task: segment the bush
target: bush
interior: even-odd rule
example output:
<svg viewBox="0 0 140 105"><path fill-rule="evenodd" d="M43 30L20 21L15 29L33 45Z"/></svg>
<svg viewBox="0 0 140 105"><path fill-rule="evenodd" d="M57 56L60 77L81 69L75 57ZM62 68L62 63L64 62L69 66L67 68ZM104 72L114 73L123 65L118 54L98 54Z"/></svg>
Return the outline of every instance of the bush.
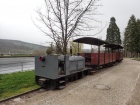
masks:
<svg viewBox="0 0 140 105"><path fill-rule="evenodd" d="M52 47L48 47L48 50L47 48L46 52L48 55L53 53L53 51L54 51Z"/></svg>

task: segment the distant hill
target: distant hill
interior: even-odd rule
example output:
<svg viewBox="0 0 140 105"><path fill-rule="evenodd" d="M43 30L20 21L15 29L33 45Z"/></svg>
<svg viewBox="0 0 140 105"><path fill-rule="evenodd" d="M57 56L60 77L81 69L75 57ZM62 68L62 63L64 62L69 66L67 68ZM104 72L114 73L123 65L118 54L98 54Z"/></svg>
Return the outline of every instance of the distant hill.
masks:
<svg viewBox="0 0 140 105"><path fill-rule="evenodd" d="M35 44L33 44L29 43L16 40L10 40L4 39L0 39L0 54L6 54L10 52L12 54L29 54L34 52L38 50L45 52L47 48L47 47Z"/></svg>

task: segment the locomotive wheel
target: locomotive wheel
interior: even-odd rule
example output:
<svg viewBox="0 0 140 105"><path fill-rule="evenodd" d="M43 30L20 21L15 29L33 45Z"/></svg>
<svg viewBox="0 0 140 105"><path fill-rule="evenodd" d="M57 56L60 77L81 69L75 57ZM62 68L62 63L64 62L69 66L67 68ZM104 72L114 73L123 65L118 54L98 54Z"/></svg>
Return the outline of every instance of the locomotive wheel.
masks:
<svg viewBox="0 0 140 105"><path fill-rule="evenodd" d="M72 82L73 80L71 75L69 78L69 82Z"/></svg>
<svg viewBox="0 0 140 105"><path fill-rule="evenodd" d="M82 72L81 72L77 74L77 78L80 79L82 78Z"/></svg>
<svg viewBox="0 0 140 105"><path fill-rule="evenodd" d="M73 81L77 80L77 75L74 75L73 80Z"/></svg>

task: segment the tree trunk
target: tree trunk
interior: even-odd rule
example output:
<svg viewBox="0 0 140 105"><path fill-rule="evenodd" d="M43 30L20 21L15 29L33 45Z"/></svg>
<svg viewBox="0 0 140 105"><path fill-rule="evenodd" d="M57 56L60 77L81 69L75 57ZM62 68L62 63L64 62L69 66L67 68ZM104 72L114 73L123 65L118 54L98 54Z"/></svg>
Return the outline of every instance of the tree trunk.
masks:
<svg viewBox="0 0 140 105"><path fill-rule="evenodd" d="M138 59L138 52L136 52L136 56Z"/></svg>
<svg viewBox="0 0 140 105"><path fill-rule="evenodd" d="M67 42L64 42L63 53L65 56L67 53Z"/></svg>

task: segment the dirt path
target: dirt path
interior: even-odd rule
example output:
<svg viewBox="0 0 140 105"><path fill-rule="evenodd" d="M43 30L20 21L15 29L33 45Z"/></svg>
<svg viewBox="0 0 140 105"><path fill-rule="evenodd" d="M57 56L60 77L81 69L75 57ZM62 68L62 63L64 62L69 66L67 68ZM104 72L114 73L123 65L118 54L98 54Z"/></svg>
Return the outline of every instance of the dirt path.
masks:
<svg viewBox="0 0 140 105"><path fill-rule="evenodd" d="M140 105L140 101L137 101L137 104L135 104L135 100L134 99L138 100L140 94L138 96L137 92L140 88L140 83L138 82L140 73L140 62L128 59L124 59L123 61L115 66L108 68L104 69L100 72L94 75L85 77L85 78L76 81L68 84L65 89L62 90L48 91L38 94L25 100L24 99L22 100L18 103L14 103L12 104L23 105L70 105Z"/></svg>

